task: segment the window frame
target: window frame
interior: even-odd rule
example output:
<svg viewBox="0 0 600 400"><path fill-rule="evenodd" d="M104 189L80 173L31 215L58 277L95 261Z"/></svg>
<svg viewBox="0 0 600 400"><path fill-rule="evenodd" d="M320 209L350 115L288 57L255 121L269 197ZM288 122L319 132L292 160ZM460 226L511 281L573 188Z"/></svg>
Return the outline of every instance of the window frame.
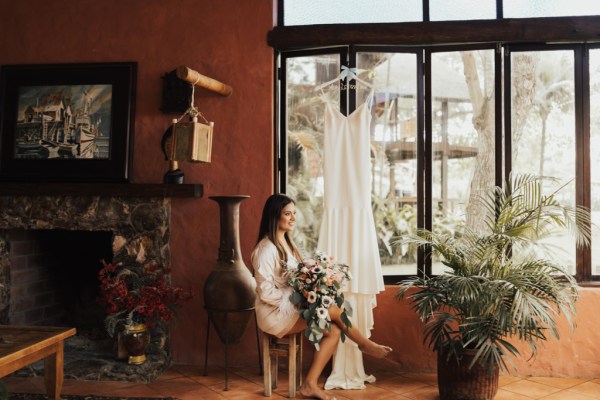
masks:
<svg viewBox="0 0 600 400"><path fill-rule="evenodd" d="M600 44L587 44L591 40L597 40L597 29L591 28L595 24L600 24L600 16L584 17L556 17L535 19L436 22L386 24L325 25L305 27L277 27L270 32L268 38L269 44L276 49L282 60L291 55L330 53L332 44L348 40L344 46L335 46L349 49L348 63L352 64L357 51L384 49L408 49L416 47L424 49L425 57L423 85L425 96L431 91L430 70L428 75L425 68L430 68L431 53L450 49L465 50L479 46L495 47L495 64L496 108L495 126L496 136L495 184L499 186L510 171L510 157L503 157L503 153L510 154L510 140L502 140L510 124L510 118L505 111L510 104L510 91L505 92L506 80L502 72L506 73L505 53L511 49L526 48L548 50L563 47L575 49L576 165L576 200L578 205L590 207L590 160L589 49L600 49ZM423 186L423 194L418 211L426 213L417 217L425 227L431 227L431 203L431 173L431 156L424 158L420 174L427 178L418 187ZM600 275L592 275L591 247L577 250L576 278L582 286L600 286ZM280 151L285 158L285 98L282 93L281 101L277 106L282 121L279 125ZM430 110L425 105L423 125L423 135L419 134L419 141L431 134ZM432 273L422 253L417 256L417 271L419 275ZM386 285L396 283L405 276L385 276ZM422 148L425 154L431 154L431 148L426 145L432 141L423 139ZM297 45L311 41L310 50L299 50ZM372 41L374 37L381 37L381 44L365 43L365 37ZM280 163L278 173L287 171L286 163ZM486 40L493 31L497 41ZM280 182L279 190L285 190L285 179ZM279 73L280 80L286 75Z"/></svg>

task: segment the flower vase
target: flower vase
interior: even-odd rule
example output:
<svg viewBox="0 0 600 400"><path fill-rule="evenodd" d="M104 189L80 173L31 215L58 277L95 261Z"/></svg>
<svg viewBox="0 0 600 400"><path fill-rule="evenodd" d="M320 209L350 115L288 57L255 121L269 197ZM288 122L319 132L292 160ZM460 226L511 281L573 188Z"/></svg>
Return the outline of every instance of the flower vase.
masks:
<svg viewBox="0 0 600 400"><path fill-rule="evenodd" d="M136 365L145 363L147 359L146 356L146 349L150 341L150 335L147 326L144 324L134 324L126 327L123 336L123 343L126 350L129 355L127 363Z"/></svg>
<svg viewBox="0 0 600 400"><path fill-rule="evenodd" d="M243 260L241 255L239 235L239 211L240 203L250 196L237 195L235 196L210 196L209 198L217 202L220 208L220 241L216 266L207 278L204 289L204 295L205 307L209 314L210 321L214 326L219 337L224 344L237 343L241 337L252 315L254 308L256 282Z"/></svg>
<svg viewBox="0 0 600 400"><path fill-rule="evenodd" d="M124 342L124 333L123 331L119 331L116 335L116 359L119 360L123 360L127 359L129 355L125 347Z"/></svg>

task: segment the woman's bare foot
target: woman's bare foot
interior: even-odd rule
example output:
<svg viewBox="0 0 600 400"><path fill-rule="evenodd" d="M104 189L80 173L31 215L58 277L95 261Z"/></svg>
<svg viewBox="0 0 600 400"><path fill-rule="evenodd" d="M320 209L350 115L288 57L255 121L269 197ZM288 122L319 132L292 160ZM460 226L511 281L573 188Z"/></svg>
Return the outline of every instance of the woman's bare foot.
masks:
<svg viewBox="0 0 600 400"><path fill-rule="evenodd" d="M368 343L363 346L359 346L359 349L364 353L372 356L376 358L384 358L393 350L390 347L381 345L369 340Z"/></svg>
<svg viewBox="0 0 600 400"><path fill-rule="evenodd" d="M335 396L330 396L324 391L315 385L310 385L304 382L302 386L299 390L300 394L305 398L309 399L314 398L322 400L336 400Z"/></svg>

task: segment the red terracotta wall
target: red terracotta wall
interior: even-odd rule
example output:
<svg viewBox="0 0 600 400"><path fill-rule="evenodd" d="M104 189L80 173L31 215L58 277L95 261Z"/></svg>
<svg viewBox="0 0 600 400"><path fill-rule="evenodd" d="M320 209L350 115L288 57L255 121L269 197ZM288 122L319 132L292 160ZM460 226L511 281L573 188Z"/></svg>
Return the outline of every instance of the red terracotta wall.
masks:
<svg viewBox="0 0 600 400"><path fill-rule="evenodd" d="M246 194L252 197L241 204L240 231L245 260L256 240L257 227L262 204L273 188L273 50L266 45L267 32L273 27L273 0L59 0L0 0L0 64L22 64L133 61L138 62L137 97L132 181L138 183L160 183L167 168L160 146L161 137L174 116L161 113L162 76L182 64L232 86L233 95L224 97L202 89L196 90L195 105L215 126L211 164L182 164L188 183L204 183L205 195L202 199L174 199L172 203L172 228L171 245L173 274L175 283L192 284L197 297L187 305L174 325L173 342L173 358L180 363L203 363L206 319L202 294L203 285L216 260L219 236L218 205L207 196L231 194ZM214 363L222 363L222 348L216 339L210 356ZM249 356L242 354L237 361L245 361Z"/></svg>
<svg viewBox="0 0 600 400"><path fill-rule="evenodd" d="M167 166L160 149L160 140L173 115L160 113L162 86L161 76L182 64L232 86L233 94L226 98L200 89L196 91L196 104L208 119L215 122L212 164L183 164L187 182L205 184L205 196L201 199L174 199L172 211L171 259L175 283L192 286L196 293L195 299L184 308L173 325L172 344L174 362L203 365L207 315L203 307L202 287L216 260L219 236L218 206L207 196L227 194L246 194L252 197L242 203L240 211L240 235L246 264L255 240L262 204L273 188L273 50L266 45L266 34L273 27L274 0L63 0L55 2L44 0L0 0L0 64L99 62L112 61L137 61L138 67L133 183L160 183ZM600 303L600 292L589 289L582 291L575 334L565 330L561 341L548 343L534 362L517 360L514 373L528 375L600 376L600 335L593 308ZM388 286L386 291L378 297L379 305L376 309L374 339L392 346L395 350L389 360L377 364L366 358L366 367L421 371L435 371L435 363L431 352L423 346L421 324L405 303L401 304L393 300L394 288ZM256 365L258 361L253 323L250 323L241 344L231 345L231 364ZM211 331L209 366L223 365L223 347L215 332Z"/></svg>
<svg viewBox="0 0 600 400"><path fill-rule="evenodd" d="M509 366L509 374L523 376L551 376L600 377L600 336L598 319L595 312L600 302L600 290L593 288L580 288L580 298L577 302L577 315L574 320L576 327L572 332L563 316L557 317L560 321L559 330L560 340L552 339L540 344L536 358L530 360L530 353L528 348L512 340L523 356L512 359L514 367ZM382 363L368 358L364 364L373 368L385 367L397 368L403 371L412 371L435 372L436 368L435 354L423 344L423 326L409 306L406 300L401 303L394 299L395 287L387 286L386 291L378 296L378 306L375 310L375 329L371 338L381 343L389 344L395 349L390 358Z"/></svg>

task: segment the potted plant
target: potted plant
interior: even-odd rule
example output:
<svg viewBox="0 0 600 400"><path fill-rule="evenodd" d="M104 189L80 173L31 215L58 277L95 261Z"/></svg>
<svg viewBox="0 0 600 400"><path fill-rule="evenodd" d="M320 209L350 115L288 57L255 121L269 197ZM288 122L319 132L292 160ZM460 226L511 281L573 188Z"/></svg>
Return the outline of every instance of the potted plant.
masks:
<svg viewBox="0 0 600 400"><path fill-rule="evenodd" d="M100 287L99 303L105 307L107 314L104 321L107 332L112 338L117 334L123 334L123 343L127 351L129 363L134 364L140 364L146 361L145 349L149 342L149 336L148 329L158 325L164 327L174 316L180 306L192 297L191 292L180 287L173 286L170 281L170 270L158 265L147 265L139 271L119 265L105 264L99 273Z"/></svg>
<svg viewBox="0 0 600 400"><path fill-rule="evenodd" d="M577 283L565 267L557 263L548 255L548 246L540 241L556 234L557 230L568 229L576 236L578 246L587 245L591 234L591 216L585 208L560 205L556 198L557 191L548 195L542 195L541 179L530 174L509 179L504 188L496 187L488 194L479 198L487 213L486 221L487 231L482 233L466 229L460 234L422 230L415 235L403 237L398 241L424 247L429 255L439 259L447 268L443 275L415 277L400 282L397 299L409 298L411 307L424 323L425 342L438 353L438 383L441 399L491 399L496 395L499 369L506 370L509 357L519 355L519 350L509 341L513 339L526 343L534 357L538 349L538 343L547 339L550 334L558 339L557 316L564 314L572 327L571 317L575 314L575 303L577 296Z"/></svg>

